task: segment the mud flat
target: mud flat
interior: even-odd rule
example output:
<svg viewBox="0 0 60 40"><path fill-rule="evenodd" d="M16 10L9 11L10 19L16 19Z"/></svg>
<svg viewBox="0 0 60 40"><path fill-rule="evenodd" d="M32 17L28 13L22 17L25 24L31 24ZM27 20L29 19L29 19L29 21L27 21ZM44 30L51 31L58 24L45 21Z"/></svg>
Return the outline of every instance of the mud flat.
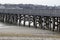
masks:
<svg viewBox="0 0 60 40"><path fill-rule="evenodd" d="M40 38L28 37L0 37L0 40L60 40L60 38L42 38L38 37Z"/></svg>
<svg viewBox="0 0 60 40"><path fill-rule="evenodd" d="M60 38L60 34L56 32L54 32L47 30L38 29L26 27L20 26L8 25L9 24L0 23L0 40L59 40Z"/></svg>

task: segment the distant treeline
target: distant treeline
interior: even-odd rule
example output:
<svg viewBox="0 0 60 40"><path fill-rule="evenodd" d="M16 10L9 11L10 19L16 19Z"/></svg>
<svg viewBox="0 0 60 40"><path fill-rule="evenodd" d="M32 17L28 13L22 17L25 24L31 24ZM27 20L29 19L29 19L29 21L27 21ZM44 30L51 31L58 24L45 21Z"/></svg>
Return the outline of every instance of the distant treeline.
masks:
<svg viewBox="0 0 60 40"><path fill-rule="evenodd" d="M43 5L39 5L27 4L0 4L0 8L11 8L15 9L13 8L18 9L31 9L35 10L36 8L36 10L45 9L60 9L60 6L49 6L45 5L47 6Z"/></svg>

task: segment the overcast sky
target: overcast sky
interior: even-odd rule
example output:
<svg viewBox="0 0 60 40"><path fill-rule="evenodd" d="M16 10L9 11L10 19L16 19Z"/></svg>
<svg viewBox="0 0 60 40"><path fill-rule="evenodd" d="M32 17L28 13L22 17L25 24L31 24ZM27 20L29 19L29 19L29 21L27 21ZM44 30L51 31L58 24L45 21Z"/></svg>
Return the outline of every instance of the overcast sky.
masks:
<svg viewBox="0 0 60 40"><path fill-rule="evenodd" d="M57 6L60 5L60 0L0 0L0 3L5 4L5 3L8 4L8 3L11 4L33 4L44 5L55 6L53 5Z"/></svg>

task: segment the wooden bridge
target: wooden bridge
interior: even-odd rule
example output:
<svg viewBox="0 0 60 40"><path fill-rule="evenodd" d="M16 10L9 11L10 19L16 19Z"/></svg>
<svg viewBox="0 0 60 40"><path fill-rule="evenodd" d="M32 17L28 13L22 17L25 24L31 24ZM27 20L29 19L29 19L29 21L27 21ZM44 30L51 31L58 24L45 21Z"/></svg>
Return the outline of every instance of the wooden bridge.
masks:
<svg viewBox="0 0 60 40"><path fill-rule="evenodd" d="M13 24L21 26L25 26L38 28L42 29L53 30L51 31L56 31L60 32L60 9L46 9L36 10L22 9L0 9L0 21ZM28 25L25 23L28 22ZM23 20L23 25L22 23ZM31 25L32 24L34 25Z"/></svg>

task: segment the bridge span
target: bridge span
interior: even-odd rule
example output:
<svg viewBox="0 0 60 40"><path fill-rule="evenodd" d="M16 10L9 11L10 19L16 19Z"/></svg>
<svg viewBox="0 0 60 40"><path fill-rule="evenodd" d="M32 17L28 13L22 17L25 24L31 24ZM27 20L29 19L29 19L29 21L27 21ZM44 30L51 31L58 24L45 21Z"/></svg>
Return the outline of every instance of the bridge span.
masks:
<svg viewBox="0 0 60 40"><path fill-rule="evenodd" d="M60 9L46 9L36 10L22 9L0 9L0 21L3 22L17 25L22 26L26 26L33 27L37 28L50 30L55 31L56 31L60 32ZM28 22L28 25L25 23ZM23 25L22 23L23 20ZM31 25L32 24L34 25Z"/></svg>

